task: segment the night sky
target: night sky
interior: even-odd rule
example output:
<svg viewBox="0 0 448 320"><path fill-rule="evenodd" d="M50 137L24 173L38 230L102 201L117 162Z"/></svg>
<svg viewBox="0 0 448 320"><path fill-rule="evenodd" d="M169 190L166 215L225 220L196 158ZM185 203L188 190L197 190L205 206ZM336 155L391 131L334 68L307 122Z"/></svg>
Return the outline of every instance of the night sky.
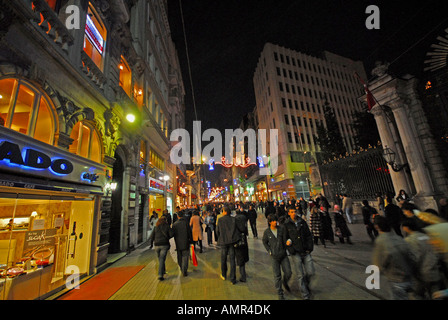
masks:
<svg viewBox="0 0 448 320"><path fill-rule="evenodd" d="M277 44L300 52L318 56L325 50L356 60L363 60L368 78L376 60L392 62L390 70L397 75L412 74L420 77L423 70L423 61L431 43L436 43L436 39L448 25L447 11L448 5L446 0L421 1L327 0L261 0L257 1L247 0L168 0L171 35L178 52L186 91L186 128L191 133L192 123L196 118L193 105L180 8L182 4L196 105L197 117L202 123L202 129L215 128L220 130L237 128L244 114L253 110L255 103L252 78L261 52L266 42ZM369 15L365 13L367 6L372 4L377 5L380 10L380 30L367 30L365 22Z"/></svg>

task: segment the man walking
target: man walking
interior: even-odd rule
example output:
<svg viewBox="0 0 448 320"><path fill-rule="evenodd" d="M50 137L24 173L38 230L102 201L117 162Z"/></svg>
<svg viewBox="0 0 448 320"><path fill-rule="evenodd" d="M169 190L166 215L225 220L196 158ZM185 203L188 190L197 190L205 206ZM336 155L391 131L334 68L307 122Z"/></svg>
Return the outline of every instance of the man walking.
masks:
<svg viewBox="0 0 448 320"><path fill-rule="evenodd" d="M231 211L228 206L224 206L222 210L222 215L218 218L216 227L216 231L218 238L218 244L221 248L221 274L220 276L222 280L226 280L227 274L227 256L229 256L230 264L230 280L232 284L236 284L236 268L235 249L234 244L239 240L239 236L237 231L235 218L230 215Z"/></svg>
<svg viewBox="0 0 448 320"><path fill-rule="evenodd" d="M189 263L190 245L192 242L192 236L191 229L188 224L187 220L184 216L184 212L180 211L178 214L178 219L173 225L173 230L177 253L177 261L180 268L183 276L187 276L188 264Z"/></svg>
<svg viewBox="0 0 448 320"><path fill-rule="evenodd" d="M252 232L254 238L258 238L257 226L256 225L257 217L257 213L253 205L250 205L248 213L248 217Z"/></svg>
<svg viewBox="0 0 448 320"><path fill-rule="evenodd" d="M390 285L392 300L408 300L412 287L412 279L416 274L416 258L409 244L400 236L393 232L391 227L385 217L377 215L374 220L374 225L380 234L375 240L375 244L372 261L374 265L378 266L380 271L387 279Z"/></svg>
<svg viewBox="0 0 448 320"><path fill-rule="evenodd" d="M308 225L305 220L298 216L294 207L289 207L288 212L289 218L284 222L287 249L289 253L289 260L294 267L297 274L300 289L303 299L308 300L310 299L310 290L309 283L315 272L314 264L312 258L311 253L313 250L313 238Z"/></svg>
<svg viewBox="0 0 448 320"><path fill-rule="evenodd" d="M276 215L272 214L268 216L269 228L265 230L262 241L267 251L270 255L273 269L275 286L280 300L284 300L284 294L282 286L282 282L287 291L290 291L288 283L292 275L291 268L286 249L286 233L283 226L278 226ZM282 279L282 270L283 272L283 282Z"/></svg>

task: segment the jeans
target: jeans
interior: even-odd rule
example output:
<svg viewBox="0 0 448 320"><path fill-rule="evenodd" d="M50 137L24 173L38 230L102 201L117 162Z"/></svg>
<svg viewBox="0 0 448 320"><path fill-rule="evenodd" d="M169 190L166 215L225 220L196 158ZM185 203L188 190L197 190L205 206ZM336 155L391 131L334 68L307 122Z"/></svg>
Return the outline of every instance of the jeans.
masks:
<svg viewBox="0 0 448 320"><path fill-rule="evenodd" d="M352 208L346 208L345 211L346 216L349 223L352 224L353 222Z"/></svg>
<svg viewBox="0 0 448 320"><path fill-rule="evenodd" d="M310 295L309 282L310 279L315 273L314 263L312 259L311 254L307 254L303 256L298 254L294 254L289 256L289 260L294 267L297 274L299 285L300 290L303 298L308 299Z"/></svg>
<svg viewBox="0 0 448 320"><path fill-rule="evenodd" d="M211 245L212 243L213 237L212 239L213 235L213 227L210 227L210 225L207 229L207 237L208 245ZM216 238L215 239L216 241Z"/></svg>
<svg viewBox="0 0 448 320"><path fill-rule="evenodd" d="M162 245L164 246L155 246L155 248L154 248L157 254L159 265L158 270L158 274L159 278L162 278L165 273L165 263L167 254L169 250L170 246L166 245Z"/></svg>
<svg viewBox="0 0 448 320"><path fill-rule="evenodd" d="M233 245L234 244L230 244L222 246L221 251L221 273L224 278L226 278L227 272L227 256L229 256L230 262L230 279L232 283L236 283L236 266L235 249Z"/></svg>
<svg viewBox="0 0 448 320"><path fill-rule="evenodd" d="M282 282L282 273L281 273L283 270L283 281L288 282L291 278L292 276L292 272L290 262L287 256L281 260L273 259L274 258L271 259L273 272L274 274L274 279L275 287L279 296L282 296L284 292L283 293Z"/></svg>
<svg viewBox="0 0 448 320"><path fill-rule="evenodd" d="M182 250L177 249L177 258L178 264L180 268L183 275L186 276L187 274L188 267L190 255L190 249Z"/></svg>

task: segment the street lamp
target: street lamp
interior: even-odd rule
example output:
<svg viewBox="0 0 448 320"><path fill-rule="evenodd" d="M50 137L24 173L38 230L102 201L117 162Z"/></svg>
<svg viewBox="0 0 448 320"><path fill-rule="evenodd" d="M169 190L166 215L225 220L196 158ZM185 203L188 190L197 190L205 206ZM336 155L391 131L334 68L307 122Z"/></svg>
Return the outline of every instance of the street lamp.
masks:
<svg viewBox="0 0 448 320"><path fill-rule="evenodd" d="M400 164L396 162L396 154L392 149L385 146L385 148L383 148L383 157L386 162L390 165L393 171L398 172L402 170L409 165L407 164Z"/></svg>

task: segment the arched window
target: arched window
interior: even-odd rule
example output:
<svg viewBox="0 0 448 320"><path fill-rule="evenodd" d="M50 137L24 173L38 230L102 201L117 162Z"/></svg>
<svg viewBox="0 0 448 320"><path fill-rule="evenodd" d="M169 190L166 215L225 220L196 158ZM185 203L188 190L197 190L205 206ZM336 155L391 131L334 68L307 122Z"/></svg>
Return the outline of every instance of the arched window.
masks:
<svg viewBox="0 0 448 320"><path fill-rule="evenodd" d="M11 78L0 79L0 124L6 127L32 137L38 140L49 144L53 144L56 127L55 117L52 110L51 105L45 96L44 93L35 88L30 84L22 80Z"/></svg>
<svg viewBox="0 0 448 320"><path fill-rule="evenodd" d="M102 144L99 136L96 130L91 125L86 122L81 121L76 123L72 130L70 137L73 139L73 143L69 146L69 151L73 153L100 163L101 163L101 154L102 156L101 148Z"/></svg>

